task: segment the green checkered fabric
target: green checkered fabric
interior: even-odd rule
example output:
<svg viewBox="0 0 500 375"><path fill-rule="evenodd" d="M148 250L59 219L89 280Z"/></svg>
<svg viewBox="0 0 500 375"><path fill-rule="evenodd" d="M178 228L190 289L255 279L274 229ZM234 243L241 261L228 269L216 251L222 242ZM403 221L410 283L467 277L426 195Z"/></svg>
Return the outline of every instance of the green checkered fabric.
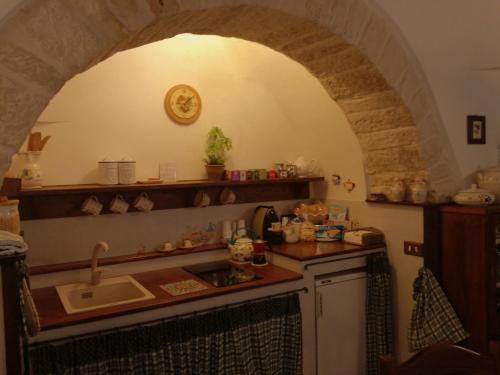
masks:
<svg viewBox="0 0 500 375"><path fill-rule="evenodd" d="M367 285L366 308L366 358L367 362L366 371L367 375L378 375L380 370L379 367L379 357L393 352L393 318L391 292L391 280L390 267L386 253L377 253L367 256Z"/></svg>
<svg viewBox="0 0 500 375"><path fill-rule="evenodd" d="M263 375L270 374L297 375L302 373L302 347L300 306L298 295L294 294L210 312L202 315L163 321L110 332L32 345L30 352L32 375L39 375L103 375L126 374L141 375L145 374L158 375L168 374L185 375L223 374L232 375Z"/></svg>
<svg viewBox="0 0 500 375"><path fill-rule="evenodd" d="M427 267L422 267L419 271L413 286L414 289L413 294L414 304L408 332L408 342L410 351L416 351L424 348L432 344L446 342L455 344L461 342L469 336L465 330L443 291L431 271Z"/></svg>

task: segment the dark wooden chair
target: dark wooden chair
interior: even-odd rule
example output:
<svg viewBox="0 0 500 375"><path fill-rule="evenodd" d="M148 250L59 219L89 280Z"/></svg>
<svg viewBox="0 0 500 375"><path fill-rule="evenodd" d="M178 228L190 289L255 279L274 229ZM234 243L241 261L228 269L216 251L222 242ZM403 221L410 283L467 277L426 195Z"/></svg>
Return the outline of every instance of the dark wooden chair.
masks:
<svg viewBox="0 0 500 375"><path fill-rule="evenodd" d="M493 375L497 374L496 358L489 354L481 354L458 346L447 344L435 344L421 351L405 362L398 366L392 355L381 357L380 366L382 375L477 375Z"/></svg>

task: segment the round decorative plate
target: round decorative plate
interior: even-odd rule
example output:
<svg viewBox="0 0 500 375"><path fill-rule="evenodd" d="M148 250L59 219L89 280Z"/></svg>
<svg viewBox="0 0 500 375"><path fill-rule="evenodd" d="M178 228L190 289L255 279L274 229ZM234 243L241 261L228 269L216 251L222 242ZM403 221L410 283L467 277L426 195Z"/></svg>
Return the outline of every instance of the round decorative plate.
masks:
<svg viewBox="0 0 500 375"><path fill-rule="evenodd" d="M165 97L164 106L166 112L171 119L177 123L186 125L195 122L201 113L201 98L197 91L191 86L184 84L179 84L170 88Z"/></svg>

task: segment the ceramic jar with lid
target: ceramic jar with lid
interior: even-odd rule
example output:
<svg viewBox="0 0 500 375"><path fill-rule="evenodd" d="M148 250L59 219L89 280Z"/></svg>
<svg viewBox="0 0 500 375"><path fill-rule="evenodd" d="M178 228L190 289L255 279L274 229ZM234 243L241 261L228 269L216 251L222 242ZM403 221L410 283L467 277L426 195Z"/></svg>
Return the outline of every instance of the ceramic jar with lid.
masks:
<svg viewBox="0 0 500 375"><path fill-rule="evenodd" d="M253 243L252 239L246 238L240 238L235 241L235 243L229 246L230 251L233 261L241 263L246 263L252 261Z"/></svg>
<svg viewBox="0 0 500 375"><path fill-rule="evenodd" d="M392 185L388 187L386 195L389 201L394 202L400 202L404 200L406 189L404 182L401 179L397 178L394 180Z"/></svg>
<svg viewBox="0 0 500 375"><path fill-rule="evenodd" d="M495 194L497 201L500 201L500 166L497 166L478 172L476 176L478 187L486 190Z"/></svg>
<svg viewBox="0 0 500 375"><path fill-rule="evenodd" d="M7 231L19 235L21 231L20 226L20 218L18 208L19 200L9 200L5 198L0 197L0 230Z"/></svg>
<svg viewBox="0 0 500 375"><path fill-rule="evenodd" d="M473 184L470 189L461 190L455 195L454 200L457 204L467 206L480 207L490 205L495 202L495 196L494 194L483 189L478 189L476 184Z"/></svg>
<svg viewBox="0 0 500 375"><path fill-rule="evenodd" d="M425 181L421 179L417 179L409 185L410 195L411 201L414 203L418 204L422 204L426 202L428 193L428 187L426 181Z"/></svg>
<svg viewBox="0 0 500 375"><path fill-rule="evenodd" d="M21 180L22 186L24 188L38 188L42 186L42 171L39 162L41 151L28 151L26 152L20 152L18 153L21 163L21 167L18 176Z"/></svg>
<svg viewBox="0 0 500 375"><path fill-rule="evenodd" d="M136 162L128 156L124 156L118 163L118 184L135 184L137 180L136 179Z"/></svg>
<svg viewBox="0 0 500 375"><path fill-rule="evenodd" d="M103 160L99 161L98 166L98 183L101 185L113 185L118 184L118 162L109 157L105 157Z"/></svg>

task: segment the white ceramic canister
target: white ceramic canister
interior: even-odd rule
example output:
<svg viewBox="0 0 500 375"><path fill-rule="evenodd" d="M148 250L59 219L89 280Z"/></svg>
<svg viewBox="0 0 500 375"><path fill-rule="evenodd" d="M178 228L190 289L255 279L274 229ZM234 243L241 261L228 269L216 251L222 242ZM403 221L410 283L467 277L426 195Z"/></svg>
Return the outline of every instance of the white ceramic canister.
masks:
<svg viewBox="0 0 500 375"><path fill-rule="evenodd" d="M104 159L98 162L98 183L101 185L114 185L118 184L118 162L109 157L105 157Z"/></svg>
<svg viewBox="0 0 500 375"><path fill-rule="evenodd" d="M136 177L136 162L128 156L124 156L118 163L118 184L134 184L137 182Z"/></svg>

